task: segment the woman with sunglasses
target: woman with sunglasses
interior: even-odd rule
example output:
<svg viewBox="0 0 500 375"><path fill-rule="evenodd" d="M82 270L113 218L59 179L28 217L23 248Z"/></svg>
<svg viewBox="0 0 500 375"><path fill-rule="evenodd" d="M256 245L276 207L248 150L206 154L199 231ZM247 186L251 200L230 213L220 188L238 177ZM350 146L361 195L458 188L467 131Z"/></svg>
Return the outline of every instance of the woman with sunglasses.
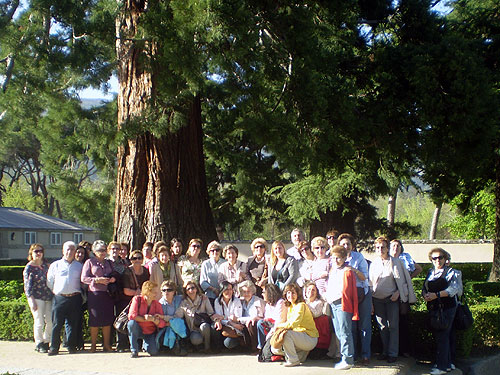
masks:
<svg viewBox="0 0 500 375"><path fill-rule="evenodd" d="M47 274L49 266L44 257L44 247L38 243L30 245L28 256L28 262L23 272L24 289L33 318L34 322L33 328L35 343L35 350L42 353L47 353L51 339L52 329L52 304L53 294L47 285Z"/></svg>
<svg viewBox="0 0 500 375"><path fill-rule="evenodd" d="M160 331L157 338L160 342L160 348L162 342L164 347L171 349L174 355L186 355L187 353L186 349L181 344L181 337L186 337L186 327L183 319L175 318L175 312L179 307L183 299L182 296L176 294L177 286L173 280L168 280L163 282L160 289L162 296L159 301L164 313L157 316L166 322L166 327Z"/></svg>
<svg viewBox="0 0 500 375"><path fill-rule="evenodd" d="M251 244L251 248L253 255L248 258L247 263L247 279L251 280L254 284L256 288L256 296L262 297L263 288L267 282L268 273L267 261L266 263L267 242L262 238L255 238Z"/></svg>
<svg viewBox="0 0 500 375"><path fill-rule="evenodd" d="M200 286L207 296L214 307L214 300L218 297L220 290L219 280L218 277L221 265L226 261L221 256L222 247L217 241L213 241L208 244L206 252L210 257L202 263L200 279Z"/></svg>
<svg viewBox="0 0 500 375"><path fill-rule="evenodd" d="M211 336L214 335L213 330L211 327L212 319L216 319L213 308L207 296L202 293L198 285L192 281L185 282L184 291L184 299L175 313L175 317L184 319L189 330L189 337L192 345L197 346L204 344L203 352L210 353Z"/></svg>
<svg viewBox="0 0 500 375"><path fill-rule="evenodd" d="M314 262L316 258L311 249L309 242L305 241L301 241L298 246L298 251L301 258L298 262L299 272L299 276L297 280L297 284L302 288L308 282L312 280L313 276L313 270Z"/></svg>
<svg viewBox="0 0 500 375"><path fill-rule="evenodd" d="M457 278L457 273L446 264L450 259L449 253L441 248L434 248L429 253L429 259L432 263L433 267L428 273L423 286L422 294L426 302L429 311L436 310L442 305L445 320L449 323L445 329L433 329L433 334L436 341L436 362L430 373L432 375L438 375L445 374L454 367L451 360L451 352L450 348L455 344L451 341L456 337L451 333L457 305L457 294L460 287Z"/></svg>
<svg viewBox="0 0 500 375"><path fill-rule="evenodd" d="M201 239L195 238L190 240L186 254L180 256L178 261L178 265L181 270L181 276L184 282L193 281L198 285L200 281L201 268L202 262L199 257L203 243Z"/></svg>
<svg viewBox="0 0 500 375"><path fill-rule="evenodd" d="M133 250L129 256L131 263L127 270L124 274L123 279L123 291L125 295L129 297L129 302L135 296L140 295L142 286L144 282L150 280L150 274L147 268L142 265L143 261L143 253L139 250Z"/></svg>

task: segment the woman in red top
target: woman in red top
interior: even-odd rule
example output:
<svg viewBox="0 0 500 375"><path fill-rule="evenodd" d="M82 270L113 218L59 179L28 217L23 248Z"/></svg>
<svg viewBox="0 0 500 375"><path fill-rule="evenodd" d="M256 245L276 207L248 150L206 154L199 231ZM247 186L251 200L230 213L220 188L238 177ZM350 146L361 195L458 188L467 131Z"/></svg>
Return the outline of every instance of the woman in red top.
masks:
<svg viewBox="0 0 500 375"><path fill-rule="evenodd" d="M152 357L158 353L158 348L156 342L156 334L159 328L163 328L166 324L164 320L159 318L156 314L163 315L163 310L159 302L155 299L156 293L156 284L150 281L146 281L142 286L141 295L134 297L131 303L128 316L129 320L128 325L128 332L131 350L131 358L138 358L138 340L143 338L143 347Z"/></svg>

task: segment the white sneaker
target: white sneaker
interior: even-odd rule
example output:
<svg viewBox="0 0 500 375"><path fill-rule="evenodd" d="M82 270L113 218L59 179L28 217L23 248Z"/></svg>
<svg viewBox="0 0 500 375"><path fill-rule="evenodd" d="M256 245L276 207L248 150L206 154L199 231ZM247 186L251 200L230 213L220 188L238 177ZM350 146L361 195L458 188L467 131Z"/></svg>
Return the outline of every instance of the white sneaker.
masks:
<svg viewBox="0 0 500 375"><path fill-rule="evenodd" d="M453 364L450 365L451 370L455 370L456 368L457 367Z"/></svg>
<svg viewBox="0 0 500 375"><path fill-rule="evenodd" d="M353 364L350 364L344 361L339 361L334 367L335 370L345 370L349 369L353 367Z"/></svg>
<svg viewBox="0 0 500 375"><path fill-rule="evenodd" d="M440 369L436 367L437 368L432 368L430 372L430 375L441 375L446 374L446 371L440 370Z"/></svg>

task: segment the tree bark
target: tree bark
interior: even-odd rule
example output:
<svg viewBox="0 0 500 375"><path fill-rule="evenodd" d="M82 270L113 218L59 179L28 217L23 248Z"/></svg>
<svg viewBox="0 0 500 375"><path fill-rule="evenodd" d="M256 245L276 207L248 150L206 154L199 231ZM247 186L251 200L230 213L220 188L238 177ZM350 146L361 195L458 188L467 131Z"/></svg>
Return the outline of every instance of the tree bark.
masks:
<svg viewBox="0 0 500 375"><path fill-rule="evenodd" d="M114 230L114 240L130 243L132 249L140 248L145 241L168 241L173 237L180 238L185 244L190 238L197 237L206 242L217 238L214 221L209 203L205 172L200 97L193 97L185 107L190 109L185 114L186 124L177 131L157 137L147 131L127 140L118 150L118 160ZM147 2L126 0L123 11L117 20L117 46L119 90L118 103L118 127L120 128L130 120L138 119L149 107L155 94L155 75L159 74L155 69L150 59L158 49L154 43L143 40L139 42L134 41L141 14L147 9Z"/></svg>
<svg viewBox="0 0 500 375"><path fill-rule="evenodd" d="M495 228L494 249L492 265L488 281L500 281L500 250L499 246L500 232L500 156L497 151L496 155L495 168Z"/></svg>
<svg viewBox="0 0 500 375"><path fill-rule="evenodd" d="M395 189L394 194L390 195L388 199L387 214L387 220L389 228L394 226L395 218L395 214L397 195L398 191L399 190Z"/></svg>
<svg viewBox="0 0 500 375"><path fill-rule="evenodd" d="M438 203L436 203L436 207L435 208L431 225L429 235L429 240L435 240L436 238L437 229L439 221L440 214L442 207L442 202Z"/></svg>

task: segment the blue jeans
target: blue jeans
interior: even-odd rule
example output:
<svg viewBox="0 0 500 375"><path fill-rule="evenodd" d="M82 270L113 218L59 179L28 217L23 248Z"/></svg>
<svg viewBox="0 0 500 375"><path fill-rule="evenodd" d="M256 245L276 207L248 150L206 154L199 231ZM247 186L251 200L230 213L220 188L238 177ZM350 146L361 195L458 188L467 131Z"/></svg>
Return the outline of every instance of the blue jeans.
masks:
<svg viewBox="0 0 500 375"><path fill-rule="evenodd" d="M358 306L358 311L360 319L359 321L352 321L352 330L355 352L355 357L367 358L369 359L371 355L372 318L371 312L372 306L372 292L370 288L362 301Z"/></svg>
<svg viewBox="0 0 500 375"><path fill-rule="evenodd" d="M266 341L266 336L265 332L267 327L268 332L273 326L273 324L269 321L263 320L265 319L259 319L256 326L257 328L257 333L258 349L262 349L265 345Z"/></svg>
<svg viewBox="0 0 500 375"><path fill-rule="evenodd" d="M78 339L79 322L81 313L82 297L80 293L70 297L66 297L59 295L55 295L53 300L52 315L52 320L53 324L50 348L54 350L58 351L61 343L60 333L66 322L66 329L68 349L73 350L76 348Z"/></svg>
<svg viewBox="0 0 500 375"><path fill-rule="evenodd" d="M395 301L391 301L389 297L383 299L373 298L373 304L377 322L379 326L380 330L383 347L383 354L392 357L398 357L399 347L399 306L400 302L399 299Z"/></svg>
<svg viewBox="0 0 500 375"><path fill-rule="evenodd" d="M352 330L352 320L353 314L342 310L342 303L335 304L330 304L333 316L333 323L336 335L340 342L340 352L343 360L349 364L354 364L354 346Z"/></svg>
<svg viewBox="0 0 500 375"><path fill-rule="evenodd" d="M141 327L137 321L133 320L129 320L127 325L128 329L128 335L130 343L131 353L139 353L138 340L143 338L143 347L152 357L158 353L158 348L156 342L156 333L148 334L144 334Z"/></svg>

